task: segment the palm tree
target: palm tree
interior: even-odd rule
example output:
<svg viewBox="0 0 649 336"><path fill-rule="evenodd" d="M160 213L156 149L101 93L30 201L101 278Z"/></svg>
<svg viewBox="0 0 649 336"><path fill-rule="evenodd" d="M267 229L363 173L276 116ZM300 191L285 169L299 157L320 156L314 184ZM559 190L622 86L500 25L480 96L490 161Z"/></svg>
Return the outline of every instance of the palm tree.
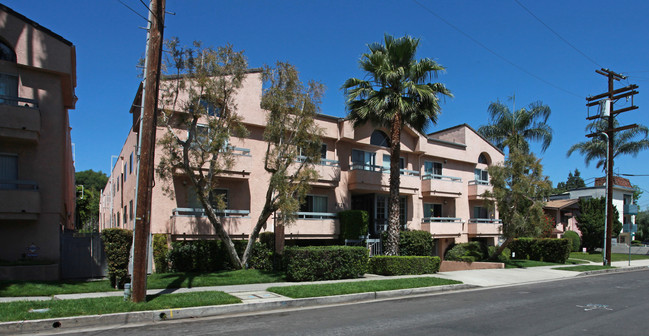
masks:
<svg viewBox="0 0 649 336"><path fill-rule="evenodd" d="M391 152L390 171L390 189L388 219L388 236L386 244L386 255L398 255L399 225L399 201L400 169L399 165L400 149L400 135L403 127L408 126L422 134L430 122L436 123L440 110L438 94L452 97L451 93L442 83L426 83L429 79L445 69L430 58L415 60L415 54L420 40L409 36L395 38L386 34L383 39L385 44L373 43L368 45L369 53L364 53L359 61L361 67L366 73L368 80L353 78L348 79L342 86L346 94L348 114L347 119L353 122L354 128L369 122L376 126L390 129L390 148Z"/></svg>
<svg viewBox="0 0 649 336"><path fill-rule="evenodd" d="M550 108L539 101L531 104L526 108L522 108L513 112L504 104L499 101L490 103L488 110L490 121L489 125L481 126L477 131L493 143L497 147L503 151L506 146L510 151L519 150L525 153L529 153L529 145L528 141L542 141L542 153L548 148L552 139L552 128L546 124L551 112Z"/></svg>
<svg viewBox="0 0 649 336"><path fill-rule="evenodd" d="M613 159L622 154L626 155L629 154L635 157L641 151L649 148L649 128L640 124L638 127L617 132L613 139ZM597 137L593 137L591 140L575 144L571 146L567 153L568 158L575 150L585 156L585 162L587 166L591 161L596 160L596 167L605 170L607 166L606 160L608 141L603 135ZM608 120L602 119L597 119L586 126L586 133L596 133L605 131L608 127ZM614 128L619 126L618 120L614 120ZM639 136L644 136L644 138L636 141L633 140Z"/></svg>

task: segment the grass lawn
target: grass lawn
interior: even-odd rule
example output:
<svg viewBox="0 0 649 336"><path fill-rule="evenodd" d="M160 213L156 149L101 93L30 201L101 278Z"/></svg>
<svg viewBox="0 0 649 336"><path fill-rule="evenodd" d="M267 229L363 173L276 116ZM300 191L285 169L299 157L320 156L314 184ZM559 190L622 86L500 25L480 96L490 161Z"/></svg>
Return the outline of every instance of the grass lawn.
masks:
<svg viewBox="0 0 649 336"><path fill-rule="evenodd" d="M368 292L383 291L410 288L428 287L452 284L459 284L462 282L431 277L420 277L418 278L392 279L388 280L377 280L349 282L322 284L299 285L283 287L272 287L267 290L290 298L301 298L338 295Z"/></svg>
<svg viewBox="0 0 649 336"><path fill-rule="evenodd" d="M147 302L139 303L124 301L122 297L108 297L72 300L26 301L0 303L0 322L51 318L73 316L103 314L176 308L241 303L239 299L222 292L193 292L195 293L169 294L157 296L147 296ZM48 312L30 312L31 309L43 309L50 308Z"/></svg>
<svg viewBox="0 0 649 336"><path fill-rule="evenodd" d="M573 252L570 254L570 258L581 259L588 260L594 262L602 262L603 258L600 252L593 253ZM611 261L629 261L629 254L617 253L611 253ZM638 260L649 259L649 255L637 255L631 254L631 260Z"/></svg>
<svg viewBox="0 0 649 336"><path fill-rule="evenodd" d="M543 266L564 265L568 265L581 264L585 262L581 260L577 260L569 258L565 264L547 262L531 260L515 259L511 259L504 262L506 268L523 268Z"/></svg>
<svg viewBox="0 0 649 336"><path fill-rule="evenodd" d="M256 270L238 270L213 273L169 273L153 274L148 277L147 287L151 289L174 288L185 288L209 286L235 285L239 284L279 282L284 280L282 273L265 272ZM47 296L61 294L100 292L114 291L107 279L97 281L71 281L49 282L2 281L0 281L0 297L35 296Z"/></svg>
<svg viewBox="0 0 649 336"><path fill-rule="evenodd" d="M580 265L578 266L557 267L552 269L567 271L582 272L596 270L615 268L615 267L610 266L596 265Z"/></svg>

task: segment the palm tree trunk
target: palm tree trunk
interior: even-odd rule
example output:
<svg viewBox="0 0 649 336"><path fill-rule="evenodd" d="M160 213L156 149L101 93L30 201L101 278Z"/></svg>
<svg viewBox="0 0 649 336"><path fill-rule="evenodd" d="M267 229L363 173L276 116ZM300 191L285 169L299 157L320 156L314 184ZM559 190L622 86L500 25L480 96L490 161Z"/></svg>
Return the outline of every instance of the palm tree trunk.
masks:
<svg viewBox="0 0 649 336"><path fill-rule="evenodd" d="M391 149L390 172L390 191L389 198L388 221L388 230L385 255L399 255L399 236L400 216L399 202L400 172L400 143L401 121L401 115L397 112L391 126L391 140L390 145Z"/></svg>

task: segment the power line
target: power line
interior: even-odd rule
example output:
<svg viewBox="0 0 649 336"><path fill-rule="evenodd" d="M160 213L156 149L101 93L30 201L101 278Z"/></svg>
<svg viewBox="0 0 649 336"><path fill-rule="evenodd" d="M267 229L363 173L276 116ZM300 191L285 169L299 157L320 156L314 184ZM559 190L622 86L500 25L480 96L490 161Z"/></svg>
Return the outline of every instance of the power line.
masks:
<svg viewBox="0 0 649 336"><path fill-rule="evenodd" d="M514 0L517 4L543 25L560 39L591 62L597 66L601 68L605 68L604 67L598 63L575 46L567 40L564 38L557 32L544 22L537 16L521 3L517 0Z"/></svg>
<svg viewBox="0 0 649 336"><path fill-rule="evenodd" d="M532 77L542 82L559 90L579 98L583 98L583 96L558 86L536 75L494 51L481 42L474 38L470 35L448 21L421 3L417 0L413 0L415 3L434 16L452 28L472 41L498 58L523 72Z"/></svg>
<svg viewBox="0 0 649 336"><path fill-rule="evenodd" d="M136 11L132 8L130 7L122 1L121 0L117 0L117 1L130 10L134 13L148 22L149 20L145 17Z"/></svg>

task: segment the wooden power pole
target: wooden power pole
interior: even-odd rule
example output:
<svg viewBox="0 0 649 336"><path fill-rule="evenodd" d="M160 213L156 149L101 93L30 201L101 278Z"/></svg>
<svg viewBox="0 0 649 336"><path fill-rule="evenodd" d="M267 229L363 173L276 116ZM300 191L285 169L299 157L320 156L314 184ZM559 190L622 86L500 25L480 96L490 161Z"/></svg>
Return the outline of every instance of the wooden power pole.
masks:
<svg viewBox="0 0 649 336"><path fill-rule="evenodd" d="M607 209L605 247L605 254L603 262L603 266L611 265L611 251L612 229L614 218L614 210L612 201L613 197L613 189L614 181L613 177L614 157L614 137L616 132L637 127L636 124L615 128L615 115L639 108L633 104L633 96L639 92L635 90L639 87L634 84L615 90L614 87L614 82L627 78L622 75L603 68L595 72L608 78L608 92L586 98L588 107L598 105L600 106L600 114L586 117L589 120L603 118L607 120L607 129L601 133L606 133L608 145L606 164L607 162L607 180L606 184L607 192ZM631 106L626 107L618 110L614 110L614 104L616 100L631 97ZM599 131L598 133L587 134L587 137L594 137L600 135Z"/></svg>
<svg viewBox="0 0 649 336"><path fill-rule="evenodd" d="M145 77L143 99L143 108L140 118L139 151L136 204L136 216L134 230L134 235L132 287L132 302L141 302L146 300L147 259L148 243L150 232L150 226L151 190L153 186L154 170L154 160L156 133L156 112L158 104L158 91L160 75L161 56L164 25L165 0L151 0L149 8L147 42L145 65Z"/></svg>

